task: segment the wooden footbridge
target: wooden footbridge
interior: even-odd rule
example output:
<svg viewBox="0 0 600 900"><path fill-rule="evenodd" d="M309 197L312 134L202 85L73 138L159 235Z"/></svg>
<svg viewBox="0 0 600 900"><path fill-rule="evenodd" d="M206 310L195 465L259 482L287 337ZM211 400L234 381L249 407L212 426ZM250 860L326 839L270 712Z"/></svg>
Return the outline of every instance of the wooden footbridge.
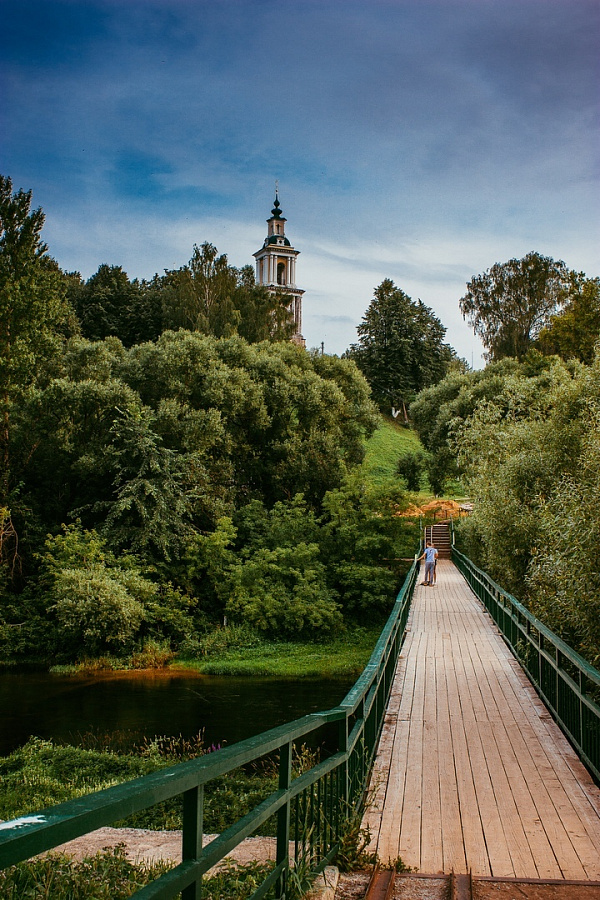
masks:
<svg viewBox="0 0 600 900"><path fill-rule="evenodd" d="M430 588L417 584L418 567L413 564L367 667L341 704L332 710L313 714L219 751L106 790L0 824L0 869L175 797L181 797L183 829L180 864L134 895L141 900L200 900L204 875L251 835L277 832L274 864L249 900L290 897L298 885L298 871L321 872L348 844L363 816L372 833L372 847L384 865L399 859L423 874L452 873L456 887L471 877L534 879L589 885L600 879L600 674L468 560L453 549L452 558L439 560L437 583ZM220 836L203 835L204 787L240 766L253 764L267 754L278 762L278 788ZM308 740L317 742L324 729L337 733L337 749L302 773L293 773L293 749ZM373 896L391 896L389 885Z"/></svg>
<svg viewBox="0 0 600 900"><path fill-rule="evenodd" d="M423 873L469 873L476 876L600 881L600 791L544 705L490 617L452 562L440 559L435 587L416 586L406 637L390 697L372 778L373 798L364 818L372 833L372 846L383 862L401 857L404 863Z"/></svg>

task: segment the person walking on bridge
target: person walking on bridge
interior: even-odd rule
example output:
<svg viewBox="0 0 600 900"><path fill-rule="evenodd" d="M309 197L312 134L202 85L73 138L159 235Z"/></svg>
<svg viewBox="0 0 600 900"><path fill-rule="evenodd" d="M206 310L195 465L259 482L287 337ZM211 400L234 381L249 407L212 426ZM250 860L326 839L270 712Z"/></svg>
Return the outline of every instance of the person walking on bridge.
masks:
<svg viewBox="0 0 600 900"><path fill-rule="evenodd" d="M433 586L435 578L435 568L438 555L438 551L433 545L431 541L428 541L425 549L422 555L418 558L417 562L425 558L425 569L424 580L420 584L427 586Z"/></svg>

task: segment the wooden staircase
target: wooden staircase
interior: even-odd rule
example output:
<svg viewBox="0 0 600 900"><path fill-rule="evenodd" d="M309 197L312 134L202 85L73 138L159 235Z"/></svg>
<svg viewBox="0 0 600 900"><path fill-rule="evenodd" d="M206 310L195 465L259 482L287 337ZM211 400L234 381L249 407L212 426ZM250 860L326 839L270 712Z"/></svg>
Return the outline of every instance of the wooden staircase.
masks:
<svg viewBox="0 0 600 900"><path fill-rule="evenodd" d="M425 546L430 541L437 550L439 558L444 559L451 559L451 537L449 525L446 522L425 527L424 534Z"/></svg>

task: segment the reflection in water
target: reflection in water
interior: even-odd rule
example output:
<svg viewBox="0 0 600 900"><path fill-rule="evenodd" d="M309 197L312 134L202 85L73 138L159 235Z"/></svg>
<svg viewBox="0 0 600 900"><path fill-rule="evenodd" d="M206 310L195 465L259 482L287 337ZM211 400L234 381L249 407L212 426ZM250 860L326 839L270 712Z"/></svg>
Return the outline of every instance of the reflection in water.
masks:
<svg viewBox="0 0 600 900"><path fill-rule="evenodd" d="M4 673L0 675L0 755L5 755L24 743L31 735L78 744L81 736L91 732L102 734L124 733L132 744L156 735L180 735L189 739L204 729L206 745L230 744L309 713L333 707L342 700L355 679L305 679L299 680L221 676L204 676L168 670L146 672L116 673L100 676L63 676L44 673Z"/></svg>

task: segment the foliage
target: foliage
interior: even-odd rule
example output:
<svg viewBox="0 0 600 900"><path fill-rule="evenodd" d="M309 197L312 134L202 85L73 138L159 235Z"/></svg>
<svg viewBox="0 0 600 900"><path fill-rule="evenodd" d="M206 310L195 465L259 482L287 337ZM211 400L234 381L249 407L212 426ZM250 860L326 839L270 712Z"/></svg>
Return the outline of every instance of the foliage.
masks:
<svg viewBox="0 0 600 900"><path fill-rule="evenodd" d="M82 530L78 524L65 527L63 534L48 538L43 563L46 574L47 594L50 612L55 614L63 638L82 653L91 654L130 647L146 614L144 605L158 594L157 586L142 575L133 557L124 556L119 560L107 549L105 541L94 531Z"/></svg>
<svg viewBox="0 0 600 900"><path fill-rule="evenodd" d="M540 332L536 345L545 354L557 354L566 360L577 359L587 364L592 364L600 336L600 278L588 279L572 273L569 297L564 307L558 314L551 316L548 322Z"/></svg>
<svg viewBox="0 0 600 900"><path fill-rule="evenodd" d="M79 273L70 273L65 276L65 284L68 297L77 315L83 336L91 341L101 341L110 336L119 337L126 346L136 342L131 339L132 316L139 313L139 299L142 286L136 281L131 282L127 274L121 267L102 264L96 273L84 283Z"/></svg>
<svg viewBox="0 0 600 900"><path fill-rule="evenodd" d="M226 254L218 255L217 248L205 241L200 248L195 245L188 265L165 273L161 283L163 294L163 318L165 329L181 328L221 337L229 337L237 333L251 342L266 340L287 340L293 335L294 325L285 296L272 293L262 286L256 285L252 268L248 266L238 270L229 265Z"/></svg>
<svg viewBox="0 0 600 900"><path fill-rule="evenodd" d="M342 873L367 868L376 862L376 852L367 852L372 836L369 827L364 827L362 823L363 815L363 810L349 805L342 819L343 824L340 833L339 848L334 860Z"/></svg>
<svg viewBox="0 0 600 900"><path fill-rule="evenodd" d="M600 484L598 478L600 467L600 412L597 405L585 418L585 425L581 439L581 451L575 471L562 476L553 487L551 497L538 505L539 539L532 551L532 559L527 578L528 595L532 611L571 646L577 648L596 668L600 667L600 577L597 561L597 538L600 531Z"/></svg>
<svg viewBox="0 0 600 900"><path fill-rule="evenodd" d="M155 863L132 862L127 858L124 845L120 844L115 847L106 849L79 862L64 854L52 854L21 863L0 873L0 889L5 900L45 900L50 896L55 900L126 900L137 890L157 879L174 865L163 860ZM246 864L237 864L227 859L216 873L203 879L202 895L205 900L244 900L252 895L272 869L272 863L251 862Z"/></svg>
<svg viewBox="0 0 600 900"><path fill-rule="evenodd" d="M260 644L230 647L217 654L200 657L197 662L187 663L205 674L220 675L251 675L305 678L316 678L357 677L362 671L370 656L381 631L381 623L376 622L365 629L351 624L338 634L321 636L318 641L312 639L305 642L270 640L262 639Z"/></svg>
<svg viewBox="0 0 600 900"><path fill-rule="evenodd" d="M404 560L412 556L418 541L418 527L399 515L408 505L408 499L398 480L374 486L359 472L349 477L341 488L326 494L322 543L324 556L328 561L330 584L340 597L345 614L360 616L368 610L373 614L383 615L388 612L393 598L408 567Z"/></svg>
<svg viewBox="0 0 600 900"><path fill-rule="evenodd" d="M57 359L64 333L70 326L69 308L65 301L59 268L47 253L47 247L40 237L45 218L41 209L31 211L32 193L20 190L14 193L11 179L0 175L0 506L4 508L1 568L6 564L9 577L14 578L18 573L18 530L14 524L22 504L18 489L21 461L13 457L13 413L41 382L48 378ZM7 529L12 530L12 540L6 540Z"/></svg>
<svg viewBox="0 0 600 900"><path fill-rule="evenodd" d="M141 888L169 870L173 865L162 861L150 864L140 862L132 863L126 857L124 844L111 849L106 849L93 856L77 862L65 854L52 854L24 862L0 872L0 891L4 900L46 900L49 896L55 900L126 900L136 890ZM219 892L218 897L226 896Z"/></svg>
<svg viewBox="0 0 600 900"><path fill-rule="evenodd" d="M499 405L505 380L511 373L525 372L516 360L508 359L489 364L484 370L461 373L452 372L436 385L422 391L409 408L414 427L423 445L430 454L428 473L431 487L436 495L443 493L447 480L460 476L462 471L452 441L453 436L479 405L489 400Z"/></svg>
<svg viewBox="0 0 600 900"><path fill-rule="evenodd" d="M414 492L418 492L421 488L421 483L426 471L426 466L428 458L424 453L404 452L399 456L396 467L396 471L406 482L407 489Z"/></svg>
<svg viewBox="0 0 600 900"><path fill-rule="evenodd" d="M242 529L246 537L237 560L229 570L225 590L229 593L225 611L234 618L240 618L267 633L290 637L329 631L341 625L342 620L335 593L328 589L325 566L317 542L317 522L300 494L290 503L277 502L270 511L256 501L244 509Z"/></svg>
<svg viewBox="0 0 600 900"><path fill-rule="evenodd" d="M455 432L455 447L468 479L467 485L474 502L474 513L458 527L460 538L469 555L571 645L596 664L600 658L600 633L598 629L598 582L593 541L599 524L597 479L600 394L600 368L598 359L590 368L574 363L567 365L555 359L547 370L531 378L521 373L508 376L498 397L482 401Z"/></svg>
<svg viewBox="0 0 600 900"><path fill-rule="evenodd" d="M482 275L474 276L467 285L467 292L459 301L461 312L480 337L490 361L512 356L522 361L541 330L564 303L568 293L571 274L562 261L556 261L533 251L520 260L512 259L505 263L496 263Z"/></svg>
<svg viewBox="0 0 600 900"><path fill-rule="evenodd" d="M194 658L198 659L213 658L223 659L224 655L232 651L245 651L252 648L263 648L265 641L264 636L252 626L245 623L232 623L217 627L202 636L183 642L180 649L180 655L186 659Z"/></svg>
<svg viewBox="0 0 600 900"><path fill-rule="evenodd" d="M444 377L454 355L452 348L442 342L446 331L431 309L420 301L413 301L389 279L385 279L375 290L373 299L358 329L359 342L351 347L349 355L354 359L370 384L375 401L382 410L389 411L390 407L404 408L419 391Z"/></svg>
<svg viewBox="0 0 600 900"><path fill-rule="evenodd" d="M0 818L7 820L151 773L182 760L211 752L200 736L198 740L189 742L171 738L159 737L147 743L136 752L117 753L109 751L87 750L67 745L61 746L35 738L0 761ZM243 816L273 791L277 783L276 775L271 771L237 769L210 782L205 787L204 821L206 829L213 833L222 831ZM129 827L172 830L181 828L181 804L175 798L136 814L120 824Z"/></svg>

